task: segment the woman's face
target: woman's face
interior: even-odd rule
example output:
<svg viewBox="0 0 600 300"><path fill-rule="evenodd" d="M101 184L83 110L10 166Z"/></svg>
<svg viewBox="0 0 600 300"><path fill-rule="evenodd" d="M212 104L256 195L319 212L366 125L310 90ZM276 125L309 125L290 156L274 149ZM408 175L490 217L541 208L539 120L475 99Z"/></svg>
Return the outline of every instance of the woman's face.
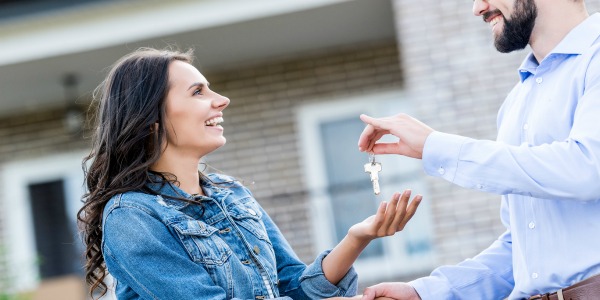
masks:
<svg viewBox="0 0 600 300"><path fill-rule="evenodd" d="M164 123L166 127L168 144L166 151L174 151L179 155L185 156L192 155L199 158L224 145L226 140L223 134L223 128L220 124L223 120L223 109L228 106L230 100L226 97L220 95L210 89L208 81L194 66L182 61L172 61L169 66L169 89L166 99L166 114Z"/></svg>

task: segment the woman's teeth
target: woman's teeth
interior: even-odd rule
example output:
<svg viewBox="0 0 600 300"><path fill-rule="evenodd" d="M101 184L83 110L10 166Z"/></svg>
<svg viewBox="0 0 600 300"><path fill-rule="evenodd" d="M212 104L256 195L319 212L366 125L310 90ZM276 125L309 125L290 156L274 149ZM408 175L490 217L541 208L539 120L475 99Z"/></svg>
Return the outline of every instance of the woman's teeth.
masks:
<svg viewBox="0 0 600 300"><path fill-rule="evenodd" d="M222 117L218 117L205 121L205 125L210 126L214 126L218 124L223 122L224 121Z"/></svg>

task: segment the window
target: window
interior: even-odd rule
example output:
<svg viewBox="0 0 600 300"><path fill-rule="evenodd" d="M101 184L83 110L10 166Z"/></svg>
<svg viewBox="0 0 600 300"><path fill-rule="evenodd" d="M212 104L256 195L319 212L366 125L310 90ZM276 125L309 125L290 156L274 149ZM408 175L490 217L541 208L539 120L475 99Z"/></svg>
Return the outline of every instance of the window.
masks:
<svg viewBox="0 0 600 300"><path fill-rule="evenodd" d="M422 194L427 200L427 193L420 161L395 155L377 156L376 160L382 163L382 170L379 174L381 190L380 196L374 196L368 173L364 173L364 164L368 162L368 155L358 151L357 144L358 138L365 126L358 117L362 112L375 116L383 116L398 112L411 113L400 92L395 92L367 95L354 99L322 101L300 107L297 112L304 173L310 194L312 207L311 213L314 231L316 249L320 251L335 246L345 235L350 226L363 220L374 213L380 201L388 201L394 192L410 188L416 193ZM363 281L387 280L431 269L433 265L432 231L428 201L423 201L417 213L405 230L391 237L376 240L369 245L361 255L355 265ZM384 137L389 141L393 141L392 137Z"/></svg>
<svg viewBox="0 0 600 300"><path fill-rule="evenodd" d="M8 271L13 288L17 291L31 290L38 286L38 280L72 274L82 275L82 256L83 246L77 234L76 214L81 205L80 198L84 191L81 163L84 153L71 153L52 156L26 161L11 162L3 165L2 176L2 202L4 244L8 262Z"/></svg>
<svg viewBox="0 0 600 300"><path fill-rule="evenodd" d="M82 264L76 257L80 257L77 252L75 246L75 237L67 216L64 186L64 179L59 179L28 185L29 197L36 245L37 261L41 279L46 279L54 277L80 273Z"/></svg>

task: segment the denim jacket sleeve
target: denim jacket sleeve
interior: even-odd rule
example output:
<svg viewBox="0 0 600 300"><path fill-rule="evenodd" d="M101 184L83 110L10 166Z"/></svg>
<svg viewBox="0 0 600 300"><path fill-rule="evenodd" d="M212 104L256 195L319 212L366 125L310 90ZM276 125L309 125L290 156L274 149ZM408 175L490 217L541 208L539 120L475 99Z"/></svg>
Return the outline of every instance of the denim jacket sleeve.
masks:
<svg viewBox="0 0 600 300"><path fill-rule="evenodd" d="M279 281L278 285L280 294L291 297L293 299L320 299L339 296L345 296L347 297L356 295L358 277L353 266L336 286L325 278L322 268L322 263L323 259L331 250L324 251L316 258L314 262L307 266L299 259L289 244L276 225L268 215L261 207L263 214L263 221L269 237L273 245L276 256Z"/></svg>

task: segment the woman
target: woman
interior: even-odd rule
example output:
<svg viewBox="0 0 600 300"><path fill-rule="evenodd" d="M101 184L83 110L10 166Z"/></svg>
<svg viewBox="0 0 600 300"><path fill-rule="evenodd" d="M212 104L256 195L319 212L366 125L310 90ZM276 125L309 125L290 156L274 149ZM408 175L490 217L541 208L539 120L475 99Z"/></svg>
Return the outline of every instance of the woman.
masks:
<svg viewBox="0 0 600 300"><path fill-rule="evenodd" d="M212 91L206 78L192 64L191 53L140 49L118 60L99 89L98 120L91 153L84 160L84 167L91 162L85 174L88 190L78 217L83 227L86 246L86 280L91 284L90 293L98 290L104 293L107 288L103 281L109 271L116 280L116 293L119 299L308 299L355 295L357 278L351 264L372 239L393 234L402 229L414 213L421 199L417 195L409 205L410 191L394 195L389 205L383 201L375 215L350 228L346 237L333 250L324 252L309 266L300 261L276 226L246 188L233 178L218 174L201 174L198 169L201 158L225 144L223 133L223 111L231 100Z"/></svg>

